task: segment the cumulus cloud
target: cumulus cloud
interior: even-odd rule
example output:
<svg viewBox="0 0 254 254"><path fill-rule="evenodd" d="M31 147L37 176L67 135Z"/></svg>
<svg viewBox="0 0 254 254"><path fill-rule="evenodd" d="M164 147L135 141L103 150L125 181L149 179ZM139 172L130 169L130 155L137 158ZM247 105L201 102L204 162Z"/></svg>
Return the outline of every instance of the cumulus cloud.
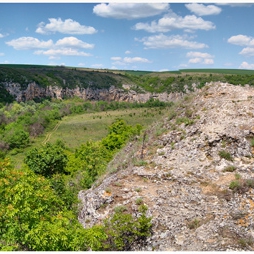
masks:
<svg viewBox="0 0 254 254"><path fill-rule="evenodd" d="M157 21L153 21L149 24L150 23L144 23L140 22L134 25L133 29L136 30L144 30L151 33L162 32L167 32L176 29L185 29L186 31L201 30L208 30L215 29L215 25L212 22L203 20L201 17L197 17L194 15L188 15L184 17L179 16L176 14L172 12L168 13L170 14L163 15L165 16L163 17Z"/></svg>
<svg viewBox="0 0 254 254"><path fill-rule="evenodd" d="M60 33L67 34L93 34L97 32L98 31L94 28L90 26L85 26L71 19L67 19L63 21L62 20L61 18L56 19L54 18L49 18L49 22L50 23L46 24L43 22L39 23L36 32L42 34L50 34L58 32Z"/></svg>
<svg viewBox="0 0 254 254"><path fill-rule="evenodd" d="M53 46L53 42L52 40L44 41L40 41L39 39L32 37L19 37L21 38L11 40L11 41L6 42L6 44L13 47L14 49L19 50L35 49L44 48L48 48Z"/></svg>
<svg viewBox="0 0 254 254"><path fill-rule="evenodd" d="M244 35L240 34L240 35L233 36L228 39L228 43L229 43L241 46L250 46L250 45L254 46L254 39L251 37Z"/></svg>
<svg viewBox="0 0 254 254"><path fill-rule="evenodd" d="M149 59L138 57L131 57L133 58L129 57L125 57L123 60L124 62L129 63L133 63L137 62L144 63L151 63L151 61L147 60Z"/></svg>
<svg viewBox="0 0 254 254"><path fill-rule="evenodd" d="M111 3L105 4L107 3L102 3L95 6L94 5L93 11L96 15L107 18L124 19L129 19L127 20L149 17L160 14L168 10L169 8L169 4L165 3Z"/></svg>
<svg viewBox="0 0 254 254"><path fill-rule="evenodd" d="M158 34L160 35L156 35L142 38L141 40L137 39L136 40L144 43L145 49L150 49L165 48L163 49L170 48L178 48L195 49L199 49L209 47L205 44L192 41L188 37L184 36L176 35L167 36L163 34Z"/></svg>
<svg viewBox="0 0 254 254"><path fill-rule="evenodd" d="M239 67L239 69L254 69L254 64L250 64L246 62L242 62L242 63Z"/></svg>
<svg viewBox="0 0 254 254"><path fill-rule="evenodd" d="M187 58L191 58L189 59L189 63L195 64L199 63L208 65L213 64L214 64L214 60L212 59L215 57L207 53L197 52L190 51L192 52L188 52L186 55Z"/></svg>
<svg viewBox="0 0 254 254"><path fill-rule="evenodd" d="M131 54L131 51L127 50L126 52L125 50L125 54Z"/></svg>
<svg viewBox="0 0 254 254"><path fill-rule="evenodd" d="M20 37L20 38L12 40L8 42L6 42L6 44L13 47L14 49L19 50L37 50L33 53L39 55L44 55L49 56L49 59L59 59L60 56L91 56L91 54L78 50L81 49L91 49L95 46L93 44L89 44L80 40L75 37L64 37L63 39L59 39L55 44L52 40L46 41L40 41L39 39L32 37Z"/></svg>
<svg viewBox="0 0 254 254"><path fill-rule="evenodd" d="M91 67L95 68L100 69L104 67L103 64L92 64Z"/></svg>
<svg viewBox="0 0 254 254"><path fill-rule="evenodd" d="M247 56L254 56L254 47L245 47L247 48L243 48L241 52L239 54Z"/></svg>
<svg viewBox="0 0 254 254"><path fill-rule="evenodd" d="M115 65L126 65L134 63L150 63L152 62L148 60L148 59L140 57L123 57L125 58L119 57L111 57L111 60L116 62L112 63Z"/></svg>
<svg viewBox="0 0 254 254"><path fill-rule="evenodd" d="M254 38L249 36L243 35L240 34L240 35L233 36L228 39L228 43L229 43L240 46L248 46L241 50L239 54L246 56L254 56Z"/></svg>
<svg viewBox="0 0 254 254"><path fill-rule="evenodd" d="M86 48L90 49L94 48L94 44L89 44L80 40L75 37L65 37L62 39L58 40L55 44L55 46L68 47L82 48Z"/></svg>
<svg viewBox="0 0 254 254"><path fill-rule="evenodd" d="M190 3L192 4L185 4L186 8L188 9L195 14L199 16L214 15L216 15L220 13L222 9L217 6L213 5L207 5L195 3Z"/></svg>
<svg viewBox="0 0 254 254"><path fill-rule="evenodd" d="M45 51L41 50L35 51L34 54L41 55L46 55L51 57L54 56L60 56L58 55L65 56L83 56L88 57L86 56L91 56L91 54L85 52L79 51L75 49L67 48L64 48L60 49L50 49Z"/></svg>

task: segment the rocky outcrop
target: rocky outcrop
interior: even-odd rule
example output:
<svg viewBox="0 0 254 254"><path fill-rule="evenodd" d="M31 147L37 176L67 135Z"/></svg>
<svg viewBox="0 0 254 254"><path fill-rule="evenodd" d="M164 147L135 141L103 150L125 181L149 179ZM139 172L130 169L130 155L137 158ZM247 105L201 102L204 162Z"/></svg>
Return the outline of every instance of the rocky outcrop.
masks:
<svg viewBox="0 0 254 254"><path fill-rule="evenodd" d="M21 85L17 83L13 83L9 82L4 84L5 88L9 93L15 97L18 102L31 100L36 99L48 98L46 97L61 99L66 98L77 97L81 98L85 100L94 100L115 101L138 102L145 102L151 98L158 99L161 101L173 101L178 99L183 95L180 93L171 93L173 94L162 93L158 94L154 93L138 93L130 88L132 86L123 85L124 89L117 88L112 85L109 89L105 89L85 88L77 87L73 89L54 86L42 87L35 83L36 82L29 83L25 89L22 89ZM128 87L128 89L125 88Z"/></svg>
<svg viewBox="0 0 254 254"><path fill-rule="evenodd" d="M158 134L153 134L152 127L146 134L150 137L143 147L131 143L115 159L115 167L124 168L117 172L109 174L105 179L89 190L80 192L79 196L82 206L80 211L79 220L85 228L96 224L114 212L115 207L119 205L125 205L130 213L137 214L138 204L137 200L142 200L148 207L148 215L152 215L153 229L152 235L147 241L146 246L133 245L133 250L157 251L200 251L253 250L254 236L254 152L251 141L254 136L254 89L250 87L235 86L223 83L212 83L207 85L200 91L186 97L175 107L175 117L166 117L163 122L158 122L154 129L158 133L158 127L165 131L158 139ZM238 183L238 188L233 188L232 182ZM144 157L140 158L141 150Z"/></svg>

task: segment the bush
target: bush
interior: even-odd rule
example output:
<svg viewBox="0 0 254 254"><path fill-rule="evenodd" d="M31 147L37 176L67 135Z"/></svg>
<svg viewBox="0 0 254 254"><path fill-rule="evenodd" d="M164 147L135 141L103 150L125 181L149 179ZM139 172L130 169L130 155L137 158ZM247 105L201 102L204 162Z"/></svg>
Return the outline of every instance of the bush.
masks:
<svg viewBox="0 0 254 254"><path fill-rule="evenodd" d="M24 130L17 127L17 128L12 130L5 134L6 135L4 139L5 139L6 143L9 145L10 149L18 148L22 148L26 147L29 143L30 141L29 137L29 133L25 131Z"/></svg>
<svg viewBox="0 0 254 254"><path fill-rule="evenodd" d="M141 241L146 239L150 235L152 226L151 221L151 217L146 216L147 207L143 204L139 209L141 215L136 218L130 214L124 213L120 211L116 212L112 217L104 222L105 231L107 235L107 239L104 244L104 250L119 251L126 251L130 250L133 243Z"/></svg>
<svg viewBox="0 0 254 254"><path fill-rule="evenodd" d="M227 167L223 169L223 172L234 172L236 169L236 167L232 165L231 166L227 166Z"/></svg>
<svg viewBox="0 0 254 254"><path fill-rule="evenodd" d="M233 159L230 153L224 150L220 150L222 151L219 151L219 155L220 157L225 159L229 161L232 161Z"/></svg>
<svg viewBox="0 0 254 254"><path fill-rule="evenodd" d="M50 177L54 174L59 173L65 173L65 167L67 164L67 157L62 147L56 144L52 144L48 143L45 146L40 148L41 149L34 148L28 152L24 160L24 162L28 165L30 169L34 171L35 173L40 174L46 177Z"/></svg>

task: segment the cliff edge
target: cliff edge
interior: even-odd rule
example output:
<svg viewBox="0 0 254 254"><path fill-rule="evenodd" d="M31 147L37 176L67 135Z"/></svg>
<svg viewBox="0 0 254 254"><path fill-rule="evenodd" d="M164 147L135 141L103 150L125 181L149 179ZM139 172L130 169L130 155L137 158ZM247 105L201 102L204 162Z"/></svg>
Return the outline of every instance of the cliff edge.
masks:
<svg viewBox="0 0 254 254"><path fill-rule="evenodd" d="M118 154L110 165L111 170L108 175L89 190L80 192L81 207L79 220L85 228L96 224L113 213L116 206L123 205L130 213L137 214L138 204L143 203L148 206L148 215L152 216L153 230L151 237L147 240L145 245L134 245L132 250L159 251L201 251L254 250L254 244L254 110L254 88L247 86L236 86L225 83L216 82L208 84L200 90L186 96L173 107L164 118L149 129L144 136L144 142L134 141L128 144L123 151Z"/></svg>

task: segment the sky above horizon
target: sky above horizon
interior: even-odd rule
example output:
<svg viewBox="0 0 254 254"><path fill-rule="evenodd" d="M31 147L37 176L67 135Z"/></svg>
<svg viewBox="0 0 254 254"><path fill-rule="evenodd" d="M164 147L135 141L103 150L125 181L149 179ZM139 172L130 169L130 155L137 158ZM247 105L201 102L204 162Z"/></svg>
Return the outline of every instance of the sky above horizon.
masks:
<svg viewBox="0 0 254 254"><path fill-rule="evenodd" d="M0 3L0 64L27 64L50 65L62 65L76 67L129 70L168 71L190 68L216 68L239 69L254 69L254 34L252 25L254 21L254 3L239 4L177 3L110 3Z"/></svg>

